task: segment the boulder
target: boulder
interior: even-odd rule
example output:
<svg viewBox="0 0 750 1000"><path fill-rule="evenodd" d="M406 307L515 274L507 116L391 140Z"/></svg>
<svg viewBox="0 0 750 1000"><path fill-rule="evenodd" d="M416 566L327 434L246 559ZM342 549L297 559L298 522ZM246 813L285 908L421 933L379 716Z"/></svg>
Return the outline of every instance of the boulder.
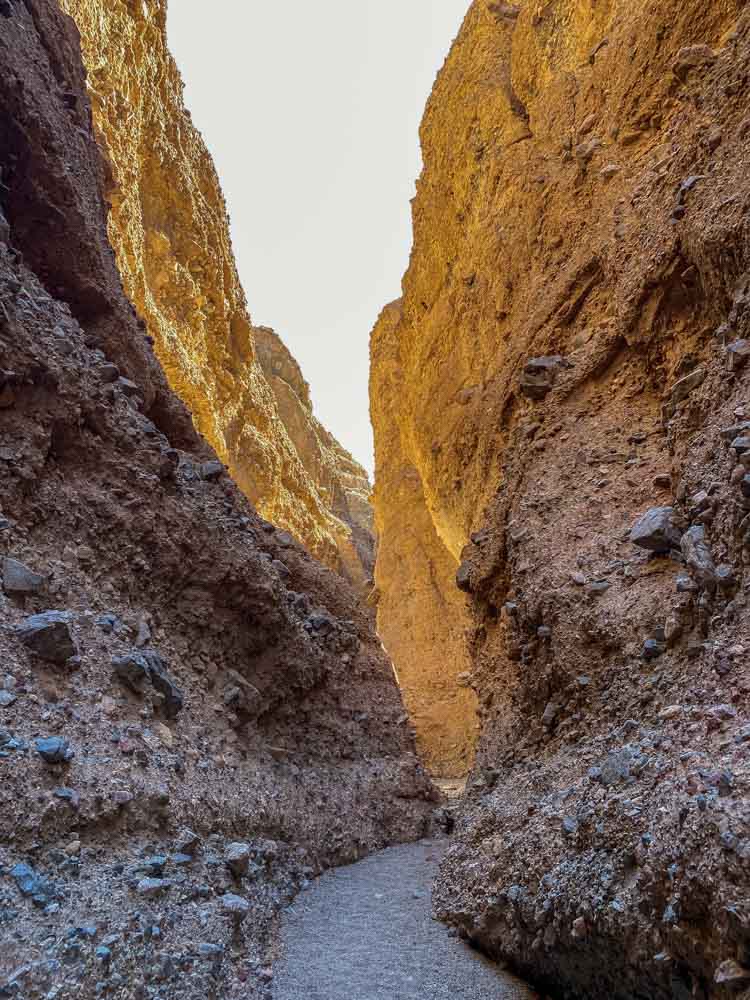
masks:
<svg viewBox="0 0 750 1000"><path fill-rule="evenodd" d="M636 523L630 532L630 541L635 545L650 551L660 553L665 553L680 547L680 534L673 524L673 507L655 507L647 511Z"/></svg>
<svg viewBox="0 0 750 1000"><path fill-rule="evenodd" d="M36 593L41 590L45 582L44 577L34 572L22 562L10 557L4 557L3 562L3 588L6 593L24 595Z"/></svg>
<svg viewBox="0 0 750 1000"><path fill-rule="evenodd" d="M16 631L20 640L29 650L40 658L56 664L64 664L78 653L71 631L72 616L68 612L48 611L28 618L17 627Z"/></svg>

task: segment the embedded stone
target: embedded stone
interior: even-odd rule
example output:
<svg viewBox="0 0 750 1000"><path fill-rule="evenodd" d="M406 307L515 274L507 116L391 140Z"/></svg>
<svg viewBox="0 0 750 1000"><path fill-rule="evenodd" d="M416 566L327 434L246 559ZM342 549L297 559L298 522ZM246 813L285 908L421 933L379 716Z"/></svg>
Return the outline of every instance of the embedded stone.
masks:
<svg viewBox="0 0 750 1000"><path fill-rule="evenodd" d="M122 657L114 658L112 662L115 674L123 683L136 693L144 694L148 683L162 696L165 715L171 719L176 718L184 704L183 696L168 673L163 659L154 649L134 650Z"/></svg>
<svg viewBox="0 0 750 1000"><path fill-rule="evenodd" d="M50 764L55 764L66 763L73 759L75 754L69 744L65 739L58 737L38 738L34 744L36 750L45 761Z"/></svg>
<svg viewBox="0 0 750 1000"><path fill-rule="evenodd" d="M139 652L132 652L122 657L114 658L112 662L114 671L119 680L136 693L143 694L150 679L150 669L144 656Z"/></svg>
<svg viewBox="0 0 750 1000"><path fill-rule="evenodd" d="M557 355L531 359L526 363L520 383L521 392L529 398L536 400L542 400L552 389L560 370L571 365L561 356Z"/></svg>
<svg viewBox="0 0 750 1000"><path fill-rule="evenodd" d="M471 566L469 562L463 562L459 567L456 574L456 585L461 592L471 593L472 586L471 583Z"/></svg>
<svg viewBox="0 0 750 1000"><path fill-rule="evenodd" d="M71 631L72 616L68 612L48 611L28 618L18 626L16 632L21 642L33 653L43 659L56 664L64 664L78 653Z"/></svg>
<svg viewBox="0 0 750 1000"><path fill-rule="evenodd" d="M750 969L743 967L736 961L732 959L728 959L720 964L716 970L714 980L717 985L729 983L740 983L750 980Z"/></svg>
<svg viewBox="0 0 750 1000"><path fill-rule="evenodd" d="M644 643L642 651L642 658L647 661L659 658L664 654L665 650L664 644L653 638L649 638Z"/></svg>
<svg viewBox="0 0 750 1000"><path fill-rule="evenodd" d="M247 873L249 866L251 854L250 846L246 843L237 842L229 845L226 851L225 858L225 863L235 877L239 878Z"/></svg>
<svg viewBox="0 0 750 1000"><path fill-rule="evenodd" d="M136 889L139 894L150 898L158 896L163 894L171 888L172 883L168 880L157 878L144 878L138 882Z"/></svg>
<svg viewBox="0 0 750 1000"><path fill-rule="evenodd" d="M737 371L745 365L750 357L750 340L740 339L729 344L726 349L728 358L728 363L730 371Z"/></svg>
<svg viewBox="0 0 750 1000"><path fill-rule="evenodd" d="M250 905L247 900L234 894L228 893L220 898L220 904L222 912L236 923L238 924L244 921L247 917L250 911Z"/></svg>
<svg viewBox="0 0 750 1000"><path fill-rule="evenodd" d="M686 77L692 70L709 65L715 62L717 58L716 52L706 44L696 44L683 47L679 50L672 71L680 78Z"/></svg>
<svg viewBox="0 0 750 1000"><path fill-rule="evenodd" d="M207 481L216 481L225 473L225 467L221 462L214 460L202 464L201 469L201 477Z"/></svg>
<svg viewBox="0 0 750 1000"><path fill-rule="evenodd" d="M673 524L674 509L670 506L650 508L631 529L630 538L631 543L647 550L659 553L665 553L680 547L680 534Z"/></svg>
<svg viewBox="0 0 750 1000"><path fill-rule="evenodd" d="M716 568L714 563L710 546L706 538L705 528L701 526L692 526L683 536L681 542L681 550L687 564L700 584L707 587L714 587L716 583Z"/></svg>
<svg viewBox="0 0 750 1000"><path fill-rule="evenodd" d="M44 577L34 572L22 562L10 557L5 557L3 561L3 588L6 593L26 595L35 593L42 589L45 581Z"/></svg>
<svg viewBox="0 0 750 1000"><path fill-rule="evenodd" d="M697 388L702 384L706 376L706 370L698 368L674 384L669 393L669 397L665 407L665 411L668 416L673 415L678 405L682 402Z"/></svg>

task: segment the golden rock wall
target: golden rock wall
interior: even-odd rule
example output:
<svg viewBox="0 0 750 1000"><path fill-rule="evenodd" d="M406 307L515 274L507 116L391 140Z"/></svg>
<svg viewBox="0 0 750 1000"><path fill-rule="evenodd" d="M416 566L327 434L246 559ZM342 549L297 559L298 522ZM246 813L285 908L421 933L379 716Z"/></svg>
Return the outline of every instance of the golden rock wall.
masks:
<svg viewBox="0 0 750 1000"><path fill-rule="evenodd" d="M354 477L361 495L368 491L366 474L331 437L327 450L325 477L319 481L309 474L319 457L298 451L309 439L318 440L319 424L293 442L280 412L286 401L278 400L258 361L254 333L233 256L226 209L213 161L183 102L183 83L166 45L167 0L62 0L62 7L74 18L80 31L96 128L111 168L109 232L126 292L145 322L171 386L191 409L196 426L231 469L232 475L263 516L290 531L323 561L360 582L368 577L371 567L359 565L357 555L361 516L354 526L340 519L328 503L327 494L335 493L340 459L343 492Z"/></svg>
<svg viewBox="0 0 750 1000"><path fill-rule="evenodd" d="M450 688L473 656L474 622L454 584L469 539L486 528L486 508L506 491L509 455L543 455L545 445L534 437L555 436L556 416L539 414L518 389L528 359L558 354L573 358L577 386L599 376L624 350L645 354L658 342L662 379L677 379L679 355L701 356L703 329L690 321L697 289L686 279L699 233L671 215L678 202L701 197L704 181L680 195L680 186L693 175L709 175L729 152L731 137L710 137L717 123L698 107L683 134L675 123L694 99L689 89L713 63L741 8L738 2L633 4L624 0L530 0L517 4L474 0L435 87L420 128L424 165L413 206L414 244L398 316L390 306L373 337L372 412L377 451L376 518L379 528L379 626L405 682L407 700L434 706L456 700L445 724L455 735L447 743L428 706L416 712L418 733L431 761L456 766L455 734L473 731L471 698ZM399 562L406 550L413 552L416 576ZM382 388L397 370L398 392ZM515 535L523 526L511 521L502 527Z"/></svg>
<svg viewBox="0 0 750 1000"><path fill-rule="evenodd" d="M475 696L467 684L470 662L463 634L466 622L465 601L455 586L456 561L438 534L427 508L420 473L411 460L409 441L402 436L405 429L399 410L404 374L397 334L401 317L401 302L387 305L373 331L371 349L372 360L370 390L372 414L376 437L375 509L379 548L375 574L379 635L396 666L398 677L417 736L422 758L434 774L449 777L464 775L471 765L477 728Z"/></svg>

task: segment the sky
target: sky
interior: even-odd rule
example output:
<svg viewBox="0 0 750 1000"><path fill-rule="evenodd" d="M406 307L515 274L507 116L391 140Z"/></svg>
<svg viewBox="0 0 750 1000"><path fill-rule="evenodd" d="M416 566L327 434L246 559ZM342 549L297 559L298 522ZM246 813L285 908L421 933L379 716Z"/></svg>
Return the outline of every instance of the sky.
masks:
<svg viewBox="0 0 750 1000"><path fill-rule="evenodd" d="M214 0L171 0L167 30L171 49L186 81L185 100L214 157L230 214L235 255L254 324L274 327L296 357L311 388L317 416L370 472L373 464L368 404L368 337L382 307L399 296L411 246L410 202L421 167L418 130L427 97L469 5L467 0Z"/></svg>

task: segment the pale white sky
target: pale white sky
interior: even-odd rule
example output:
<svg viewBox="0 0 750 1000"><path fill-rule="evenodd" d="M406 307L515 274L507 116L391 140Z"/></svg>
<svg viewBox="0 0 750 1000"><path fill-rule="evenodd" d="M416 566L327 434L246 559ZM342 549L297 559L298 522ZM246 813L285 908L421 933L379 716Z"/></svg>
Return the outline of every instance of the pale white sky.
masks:
<svg viewBox="0 0 750 1000"><path fill-rule="evenodd" d="M469 0L314 0L171 0L169 7L169 42L186 82L186 101L214 156L231 218L235 253L254 323L274 327L298 360L311 387L317 416L362 463L372 469L372 438L368 410L368 343L370 330L382 306L398 296L411 244L410 201L421 166L417 131L432 84L469 5Z"/></svg>

